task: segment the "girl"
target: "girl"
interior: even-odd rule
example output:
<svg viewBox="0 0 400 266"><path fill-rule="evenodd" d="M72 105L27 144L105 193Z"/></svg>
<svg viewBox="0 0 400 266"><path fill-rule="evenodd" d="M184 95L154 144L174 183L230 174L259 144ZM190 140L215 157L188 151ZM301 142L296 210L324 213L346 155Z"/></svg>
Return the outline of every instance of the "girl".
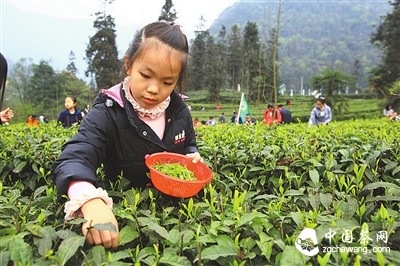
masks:
<svg viewBox="0 0 400 266"><path fill-rule="evenodd" d="M62 124L65 127L70 127L75 124L79 124L82 119L82 115L80 111L76 108L77 104L77 100L76 97L70 96L69 96L65 98L65 103L64 103L66 110L62 111L59 115L57 122Z"/></svg>
<svg viewBox="0 0 400 266"><path fill-rule="evenodd" d="M332 121L332 114L331 109L325 102L325 98L320 96L317 100L316 105L313 109L310 116L309 120L309 124L312 125L321 125L319 124L325 125Z"/></svg>
<svg viewBox="0 0 400 266"><path fill-rule="evenodd" d="M124 57L123 71L124 81L109 89L101 91L94 101L93 107L82 122L78 132L63 148L61 155L55 162L53 169L53 176L59 194L67 194L70 200L65 204L66 219L81 215L87 220L82 226L82 232L91 244L101 244L108 248L118 246L118 225L111 209L112 201L102 188L96 188L96 169L103 163L107 180L114 181L122 171L125 178L129 179L133 187L143 188L152 183L146 174L148 170L145 165L145 155L165 151L185 154L192 158L195 163L201 160L197 148L192 120L190 112L174 88L182 89L183 79L187 68L188 54L188 44L187 39L178 26L156 21L144 27L135 37ZM94 224L113 223L117 231L89 229L87 228Z"/></svg>

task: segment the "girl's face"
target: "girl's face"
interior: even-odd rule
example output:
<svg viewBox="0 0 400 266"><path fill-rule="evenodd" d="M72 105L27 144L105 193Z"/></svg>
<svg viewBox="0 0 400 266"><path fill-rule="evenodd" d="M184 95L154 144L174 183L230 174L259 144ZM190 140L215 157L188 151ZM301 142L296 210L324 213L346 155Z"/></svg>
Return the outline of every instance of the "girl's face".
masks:
<svg viewBox="0 0 400 266"><path fill-rule="evenodd" d="M76 104L71 98L72 97L68 97L65 99L65 103L64 104L66 109L70 110L75 108Z"/></svg>
<svg viewBox="0 0 400 266"><path fill-rule="evenodd" d="M316 107L319 109L323 109L324 105L322 102L318 101L316 103Z"/></svg>
<svg viewBox="0 0 400 266"><path fill-rule="evenodd" d="M136 59L128 70L128 74L130 77L130 90L132 95L135 100L142 108L149 109L153 108L165 100L173 91L179 78L181 67L181 53L162 44L155 46L150 46L144 54Z"/></svg>

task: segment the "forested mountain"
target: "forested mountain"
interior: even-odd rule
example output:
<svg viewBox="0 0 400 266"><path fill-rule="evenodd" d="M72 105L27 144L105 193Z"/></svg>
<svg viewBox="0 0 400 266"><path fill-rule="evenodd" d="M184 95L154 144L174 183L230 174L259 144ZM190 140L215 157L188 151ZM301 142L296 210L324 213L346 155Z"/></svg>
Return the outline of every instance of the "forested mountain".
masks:
<svg viewBox="0 0 400 266"><path fill-rule="evenodd" d="M300 90L302 77L304 89L306 88L311 77L319 73L323 67L329 67L358 77L358 81L353 85L364 89L367 85L366 77L370 68L375 67L380 60L380 53L370 42L371 35L381 21L381 17L387 14L390 10L390 4L385 1L353 1L345 0L335 1L301 0L291 1L282 1L283 5L281 16L281 26L279 32L279 59L281 66L280 71L281 83L285 83L288 89ZM232 26L236 24L242 31L248 21L257 23L259 28L261 42L267 42L272 28L276 27L276 21L278 6L278 1L247 1L243 0L234 4L223 11L219 17L212 25L208 31L215 37L224 25L229 33Z"/></svg>

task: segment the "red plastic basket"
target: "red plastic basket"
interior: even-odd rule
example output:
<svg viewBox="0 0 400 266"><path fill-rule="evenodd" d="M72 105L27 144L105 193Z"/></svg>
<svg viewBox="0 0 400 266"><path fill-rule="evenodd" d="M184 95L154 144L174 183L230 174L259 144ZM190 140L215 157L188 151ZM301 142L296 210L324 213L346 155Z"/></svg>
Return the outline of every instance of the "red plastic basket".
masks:
<svg viewBox="0 0 400 266"><path fill-rule="evenodd" d="M183 198L191 197L197 194L202 189L204 185L208 183L212 180L213 174L210 168L202 162L193 163L191 158L187 156L179 154L166 152L162 152L158 153L155 153L147 157L145 161L146 165L150 170L150 177L153 185L160 191L166 194L174 197ZM194 175L197 179L197 181L188 181L174 177L171 177L160 172L154 169L153 165L161 163L163 164L168 163L178 163L186 167L195 174Z"/></svg>

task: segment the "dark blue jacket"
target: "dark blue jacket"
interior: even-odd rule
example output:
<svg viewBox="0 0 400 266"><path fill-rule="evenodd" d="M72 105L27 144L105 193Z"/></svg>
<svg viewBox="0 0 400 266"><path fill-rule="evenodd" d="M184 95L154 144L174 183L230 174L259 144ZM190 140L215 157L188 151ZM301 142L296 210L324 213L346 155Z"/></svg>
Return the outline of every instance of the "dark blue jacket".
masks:
<svg viewBox="0 0 400 266"><path fill-rule="evenodd" d="M288 124L292 122L293 120L292 116L291 115L291 111L285 108L282 108L279 110L281 114L282 120L283 123Z"/></svg>
<svg viewBox="0 0 400 266"><path fill-rule="evenodd" d="M238 124L242 124L243 122L242 118L239 116L238 117ZM231 116L231 122L234 123L235 123L235 117L233 116Z"/></svg>
<svg viewBox="0 0 400 266"><path fill-rule="evenodd" d="M66 109L60 113L58 118L57 121L63 125L65 127L70 127L74 124L79 124L82 119L82 114L80 110L76 109L75 108L75 112L72 114Z"/></svg>
<svg viewBox="0 0 400 266"><path fill-rule="evenodd" d="M197 148L191 115L186 105L175 91L171 95L171 101L166 111L166 127L162 141L146 123L139 119L130 102L126 99L124 91L119 85L117 91L122 97L117 100L101 92L96 98L92 109L84 118L77 134L73 137L63 146L61 155L55 162L53 166L53 178L56 184L58 194L66 194L69 183L73 180L85 180L97 185L96 169L103 164L107 181L114 181L123 171L123 176L130 181L132 187L144 187L151 181L147 176L148 169L145 165L145 155L165 151L183 154L198 152Z"/></svg>

